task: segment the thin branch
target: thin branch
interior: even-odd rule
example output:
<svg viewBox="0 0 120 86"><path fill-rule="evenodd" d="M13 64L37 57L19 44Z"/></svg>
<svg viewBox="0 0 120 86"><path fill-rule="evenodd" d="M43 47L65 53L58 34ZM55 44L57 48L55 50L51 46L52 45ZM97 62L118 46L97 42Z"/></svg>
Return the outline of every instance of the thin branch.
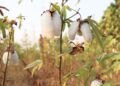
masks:
<svg viewBox="0 0 120 86"><path fill-rule="evenodd" d="M3 10L9 11L9 9L3 6L0 6L0 8L5 9Z"/></svg>
<svg viewBox="0 0 120 86"><path fill-rule="evenodd" d="M10 50L10 46L11 42L10 44L11 34L9 32L9 38L8 51L7 62L6 62L4 74L3 82L3 86L7 86L5 85L6 81L6 78L8 66L9 58Z"/></svg>
<svg viewBox="0 0 120 86"><path fill-rule="evenodd" d="M81 14L79 13L80 7L77 11L73 9L71 10L75 11L75 14L74 14L66 19L64 20L66 21L73 17L77 15L79 15L81 19Z"/></svg>
<svg viewBox="0 0 120 86"><path fill-rule="evenodd" d="M61 17L61 22L62 20L61 28L60 41L60 54L62 54L63 53L62 48L62 41L63 43L62 38L62 30L64 26L64 25L63 12L62 10ZM62 86L62 56L60 56L59 71L59 80L60 86ZM64 0L62 0L62 4L61 2L62 8L64 5Z"/></svg>
<svg viewBox="0 0 120 86"><path fill-rule="evenodd" d="M3 81L3 86L5 86L6 81L6 77L8 65L9 59L9 52L8 50L7 62L5 66L4 76Z"/></svg>

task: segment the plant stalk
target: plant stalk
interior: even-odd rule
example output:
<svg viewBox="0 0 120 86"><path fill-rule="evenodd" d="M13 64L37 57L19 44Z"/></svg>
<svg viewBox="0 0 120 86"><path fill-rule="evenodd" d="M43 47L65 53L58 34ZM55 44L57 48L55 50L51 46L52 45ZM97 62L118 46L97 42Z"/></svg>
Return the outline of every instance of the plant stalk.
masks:
<svg viewBox="0 0 120 86"><path fill-rule="evenodd" d="M59 69L59 80L60 86L62 86L62 52L63 54L62 45L62 41L63 43L62 36L62 31L64 27L63 12L62 11L61 17L61 21L62 21L61 25L61 29L60 42L60 56L59 60L60 58ZM64 0L62 0L62 8L64 5Z"/></svg>
<svg viewBox="0 0 120 86"><path fill-rule="evenodd" d="M4 75L3 80L3 86L7 86L5 84L6 82L6 78L8 66L9 58L10 51L10 47L11 37L11 33L9 33L9 39L8 48L9 46L8 50L7 61L5 67Z"/></svg>

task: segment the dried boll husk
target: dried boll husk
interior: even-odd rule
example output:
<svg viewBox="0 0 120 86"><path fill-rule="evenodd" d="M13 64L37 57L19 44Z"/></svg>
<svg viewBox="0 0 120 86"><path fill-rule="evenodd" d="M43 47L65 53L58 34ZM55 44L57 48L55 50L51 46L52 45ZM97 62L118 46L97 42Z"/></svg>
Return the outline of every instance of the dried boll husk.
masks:
<svg viewBox="0 0 120 86"><path fill-rule="evenodd" d="M48 10L44 12L41 16L41 22L42 32L42 36L48 38L48 39L52 38L56 36L60 36L61 32L61 19L59 13L56 11L52 11Z"/></svg>
<svg viewBox="0 0 120 86"><path fill-rule="evenodd" d="M19 63L19 59L18 55L16 51L13 52L9 51L9 57L8 64L12 64L17 65ZM7 62L8 55L8 51L4 52L2 59L3 63L6 64Z"/></svg>
<svg viewBox="0 0 120 86"><path fill-rule="evenodd" d="M47 38L50 39L48 38L53 38L54 36L54 32L52 19L51 12L48 10L44 12L41 16L41 26L42 32L42 36Z"/></svg>
<svg viewBox="0 0 120 86"><path fill-rule="evenodd" d="M70 26L69 30L68 31L68 36L70 40L74 40L77 33L79 29L79 26L80 22L78 21L73 21Z"/></svg>
<svg viewBox="0 0 120 86"><path fill-rule="evenodd" d="M80 29L84 38L87 42L91 42L93 40L93 36L91 31L90 26L88 23L89 22L84 22L81 24L81 28Z"/></svg>
<svg viewBox="0 0 120 86"><path fill-rule="evenodd" d="M96 79L92 81L91 86L102 86L103 82L102 84L102 80L101 80Z"/></svg>
<svg viewBox="0 0 120 86"><path fill-rule="evenodd" d="M52 18L54 31L54 35L56 36L60 36L61 32L61 19L59 14L56 10L53 14Z"/></svg>

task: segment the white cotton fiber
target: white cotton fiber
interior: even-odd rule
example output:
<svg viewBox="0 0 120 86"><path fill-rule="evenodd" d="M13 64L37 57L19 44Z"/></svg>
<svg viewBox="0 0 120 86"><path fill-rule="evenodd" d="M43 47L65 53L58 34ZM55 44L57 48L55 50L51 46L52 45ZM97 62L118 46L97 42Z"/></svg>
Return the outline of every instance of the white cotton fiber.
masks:
<svg viewBox="0 0 120 86"><path fill-rule="evenodd" d="M68 31L68 36L70 40L74 40L77 32L78 32L79 28L79 21L76 21L72 22Z"/></svg>
<svg viewBox="0 0 120 86"><path fill-rule="evenodd" d="M93 39L92 33L90 29L90 25L88 23L84 23L82 24L80 29L84 38L87 42L91 42Z"/></svg>

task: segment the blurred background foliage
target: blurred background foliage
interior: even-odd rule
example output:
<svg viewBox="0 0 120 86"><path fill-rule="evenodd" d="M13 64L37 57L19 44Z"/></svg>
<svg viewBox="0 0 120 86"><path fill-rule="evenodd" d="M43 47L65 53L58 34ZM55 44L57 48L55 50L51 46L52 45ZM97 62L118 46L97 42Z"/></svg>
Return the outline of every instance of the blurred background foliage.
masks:
<svg viewBox="0 0 120 86"><path fill-rule="evenodd" d="M119 44L120 37L119 33L120 35L120 23L119 25L120 19L120 1L119 0L115 0L115 3L111 3L111 4L106 10L103 17L100 22L100 27L101 25L102 33L103 31L105 35L108 36L112 36L114 40L115 39L116 40L115 45L117 48L120 48L120 42Z"/></svg>

